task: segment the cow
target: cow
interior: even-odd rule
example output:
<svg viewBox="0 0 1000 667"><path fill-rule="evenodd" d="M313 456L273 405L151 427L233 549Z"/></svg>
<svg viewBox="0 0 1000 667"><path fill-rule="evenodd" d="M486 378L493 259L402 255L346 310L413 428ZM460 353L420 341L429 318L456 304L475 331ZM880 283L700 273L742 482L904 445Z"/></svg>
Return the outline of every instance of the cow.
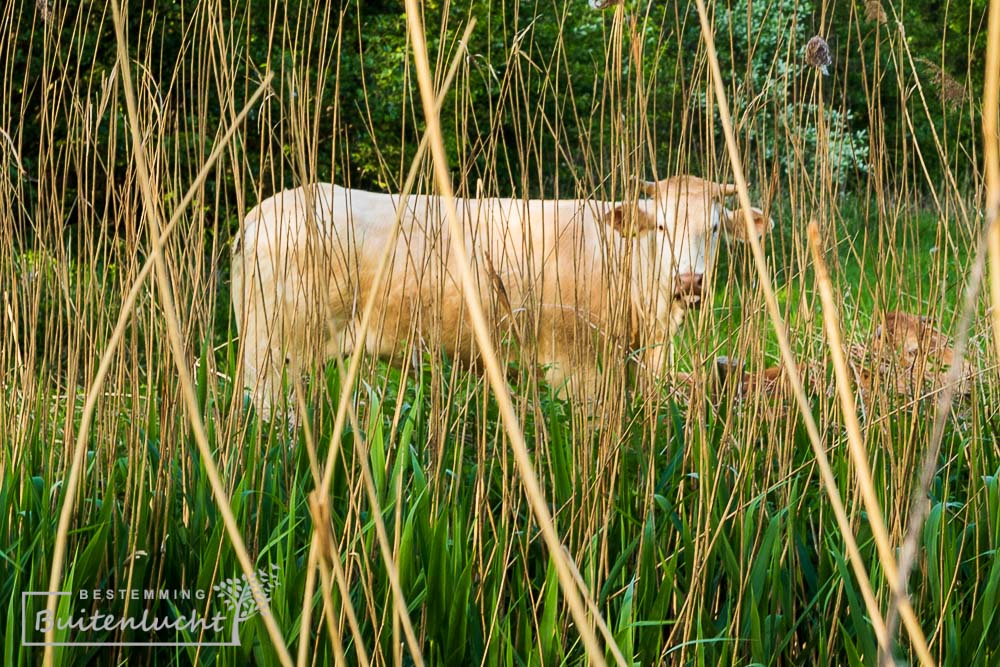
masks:
<svg viewBox="0 0 1000 667"><path fill-rule="evenodd" d="M633 187L638 196L613 202L584 199L457 198L455 202L478 293L496 332L515 331L523 353L543 368L550 385L569 395L591 396L599 377L600 348L612 355L622 351L659 376L668 367L669 343L688 310L701 302L703 278L715 255L721 233L745 241L747 228L743 216L724 206L737 188L692 176L678 176ZM300 375L314 365L363 345L368 353L399 361L409 340L439 346L454 358L473 361L477 352L441 199L431 194L408 197L397 235L393 232L401 197L322 183L286 190L263 201L247 214L232 249L232 298L241 342L243 377L259 416L269 421L274 404L283 397L282 373ZM773 221L758 207L749 212L758 238L773 227ZM389 248L388 277L378 291L372 288L380 255ZM373 298L373 319L362 339L358 332L363 310ZM605 358L605 367L624 369L627 365Z"/></svg>

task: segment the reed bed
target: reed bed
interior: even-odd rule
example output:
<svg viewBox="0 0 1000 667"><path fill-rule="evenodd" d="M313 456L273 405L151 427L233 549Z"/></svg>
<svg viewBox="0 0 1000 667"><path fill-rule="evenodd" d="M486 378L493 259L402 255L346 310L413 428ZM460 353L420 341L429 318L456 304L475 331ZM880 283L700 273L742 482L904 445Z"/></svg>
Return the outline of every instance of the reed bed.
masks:
<svg viewBox="0 0 1000 667"><path fill-rule="evenodd" d="M485 664L997 664L1000 571L1000 172L996 133L1000 3L974 3L968 14L966 70L911 50L906 13L891 2L581 3L467 2L321 5L241 0L206 1L180 7L6 0L0 21L0 320L0 581L4 664ZM704 307L691 313L675 343L674 374L659 382L602 354L602 388L590 406L569 402L545 383L526 351L527 328L494 331L474 314L499 304L468 302L480 362L461 364L413 331L399 363L348 353L287 382L296 425L259 420L243 387L240 348L229 292L231 240L250 207L281 189L324 180L393 192L441 194L446 205L425 225L454 226L447 204L456 196L623 199L637 177L660 178L689 172L739 184L741 201L764 202L776 225L760 245L723 247ZM79 598L78 591L206 589L199 611L221 608L220 582L275 572L233 647L211 646L205 632L156 633L157 646L126 646L150 637L121 629L86 633L92 645L40 646L80 639L79 630L29 628L42 612L177 617L184 606L175 600ZM891 310L924 315L951 338L955 359L947 384L904 392L864 356ZM788 379L767 391L719 381L715 359L736 359L750 374L781 364ZM809 38L834 34L830 77ZM864 87L865 108L849 108L848 81ZM965 358L975 372L970 391L957 391ZM959 12L947 3L941 29ZM25 593L70 590L71 598Z"/></svg>

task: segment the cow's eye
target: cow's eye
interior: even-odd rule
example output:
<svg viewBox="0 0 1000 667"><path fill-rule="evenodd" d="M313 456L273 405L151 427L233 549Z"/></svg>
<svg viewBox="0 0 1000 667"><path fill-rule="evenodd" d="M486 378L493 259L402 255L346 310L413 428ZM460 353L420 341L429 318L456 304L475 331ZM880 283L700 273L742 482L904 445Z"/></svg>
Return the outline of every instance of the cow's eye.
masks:
<svg viewBox="0 0 1000 667"><path fill-rule="evenodd" d="M661 224L659 224L658 226L657 224L657 229L662 232L665 231L665 225Z"/></svg>

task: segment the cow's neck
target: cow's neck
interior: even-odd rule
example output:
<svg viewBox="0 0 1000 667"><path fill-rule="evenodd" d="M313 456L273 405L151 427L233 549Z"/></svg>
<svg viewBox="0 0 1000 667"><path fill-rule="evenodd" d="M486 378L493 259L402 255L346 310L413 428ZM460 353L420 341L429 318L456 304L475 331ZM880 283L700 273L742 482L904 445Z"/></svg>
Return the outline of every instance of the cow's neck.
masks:
<svg viewBox="0 0 1000 667"><path fill-rule="evenodd" d="M655 236L646 234L638 236L632 240L630 294L633 314L631 318L636 329L635 335L643 332L655 334L661 329L666 330L670 325L670 310L672 303L672 295L669 283L660 274L662 268Z"/></svg>

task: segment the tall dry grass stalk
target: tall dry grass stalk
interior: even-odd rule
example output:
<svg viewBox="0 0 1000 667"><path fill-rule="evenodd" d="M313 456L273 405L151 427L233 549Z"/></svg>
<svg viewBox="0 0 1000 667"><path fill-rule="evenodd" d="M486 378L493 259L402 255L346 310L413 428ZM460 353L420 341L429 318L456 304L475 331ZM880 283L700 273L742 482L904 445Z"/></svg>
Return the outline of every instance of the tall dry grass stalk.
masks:
<svg viewBox="0 0 1000 667"><path fill-rule="evenodd" d="M443 200L452 241L452 249L458 259L462 285L478 347L512 447L520 476L530 503L558 572L561 588L587 649L588 657L592 664L604 665L603 653L588 619L579 588L572 574L574 568L568 561L541 488L537 481L526 442L507 388L506 379L493 348L490 330L476 291L476 284L465 248L465 234L459 222L440 124L439 113L431 77L419 8L415 0L406 0L407 20L414 50L418 79L433 159L435 179ZM626 664L609 632L606 637L620 665ZM598 624L604 623L597 614ZM590 597L584 588L583 595Z"/></svg>
<svg viewBox="0 0 1000 667"><path fill-rule="evenodd" d="M891 584L895 584L890 618L901 612L907 620L907 627L921 663L925 665L936 664L929 652L924 634L906 596L905 579L901 574L894 555L873 481L868 457L869 453L863 439L862 431L857 412L855 391L860 391L851 385L851 376L845 352L846 347L841 332L837 303L829 273L824 260L818 225L811 221L807 229L822 305L822 312L835 374L837 390L845 420L849 449L858 479L858 483L877 547L880 562ZM895 629L891 620L880 639L880 652L888 662L894 662L892 643Z"/></svg>
<svg viewBox="0 0 1000 667"><path fill-rule="evenodd" d="M1000 167L1000 134L997 129L998 115L1000 111L1000 2L990 0L987 51L985 66L986 73L983 103L983 122L986 193L986 218L988 226L987 238L990 260L990 290L992 302L992 314L993 338L1000 358L1000 221Z"/></svg>
<svg viewBox="0 0 1000 667"><path fill-rule="evenodd" d="M163 308L167 334L187 413L212 490L241 567L250 581L256 581L256 569L247 551L240 529L230 508L230 501L213 458L188 362L188 357L181 335L175 296L162 247L163 227L159 218L161 197L153 191L131 76L123 25L117 0L110 0L113 14L121 76L133 146L133 152L140 189L150 225L150 245L153 249L153 262L159 297ZM279 628L270 612L267 599L261 598L256 601L260 607L265 625L283 666L292 667L292 661ZM62 550L57 546L48 591L60 590ZM46 646L43 665L51 667L54 657L55 627L46 633ZM64 509L60 522L62 528L57 535L57 543L65 543L65 532L68 528L68 511ZM55 596L48 595L47 609L50 615L55 616L57 600ZM71 467L70 477L75 476Z"/></svg>

